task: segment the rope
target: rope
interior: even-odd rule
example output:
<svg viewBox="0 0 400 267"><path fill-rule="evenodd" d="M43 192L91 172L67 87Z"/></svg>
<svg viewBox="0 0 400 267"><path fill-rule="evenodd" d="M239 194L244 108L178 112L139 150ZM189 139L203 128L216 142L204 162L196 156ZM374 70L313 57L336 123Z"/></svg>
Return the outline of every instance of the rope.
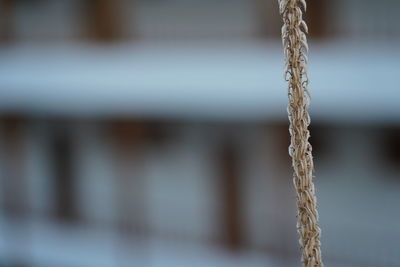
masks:
<svg viewBox="0 0 400 267"><path fill-rule="evenodd" d="M312 180L313 176L313 167L312 148L308 140L310 136L308 128L310 121L308 110L310 99L310 95L307 88L308 84L307 67L307 56L308 48L306 34L308 31L307 26L302 17L302 10L306 10L306 4L305 0L279 0L279 8L283 19L282 36L285 58L285 79L288 83L288 113L290 125L289 130L291 137L291 143L289 149L289 153L292 159L292 164L294 171L294 175L293 180L297 195L297 227L300 237L299 242L302 249L302 261L304 266L309 267L323 267L321 256L320 243L320 228L318 222L318 216L314 185Z"/></svg>

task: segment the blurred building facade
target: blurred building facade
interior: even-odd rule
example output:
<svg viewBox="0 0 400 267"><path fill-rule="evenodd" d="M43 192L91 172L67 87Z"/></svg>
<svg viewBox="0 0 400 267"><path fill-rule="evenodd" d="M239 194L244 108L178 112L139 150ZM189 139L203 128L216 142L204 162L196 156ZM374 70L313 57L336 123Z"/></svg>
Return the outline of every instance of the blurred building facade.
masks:
<svg viewBox="0 0 400 267"><path fill-rule="evenodd" d="M231 39L268 38L280 38L280 17L277 11L277 1L241 0L228 1L164 0L120 0L114 1L108 0L62 1L40 0L3 0L1 4L2 8L2 22L1 35L3 41L18 41L22 42L31 41L52 42L85 40L104 41L139 40L147 39L164 40L177 40ZM311 37L329 39L342 37L359 39L398 38L399 34L398 19L396 12L398 8L398 1L388 0L378 2L373 0L329 1L324 0L320 1L313 0L308 2L308 10L306 14L306 18L310 25Z"/></svg>
<svg viewBox="0 0 400 267"><path fill-rule="evenodd" d="M0 97L0 159L1 191L0 266L298 266L299 251L295 226L295 198L291 183L290 161L287 150L289 140L283 102L285 98L284 85L276 89L272 78L250 62L264 59L250 53L262 46L278 52L280 21L276 1L116 0L55 1L45 0L2 0L0 15ZM399 201L399 158L400 115L398 107L390 107L398 93L381 98L372 96L375 104L361 106L350 99L346 107L354 112L340 116L340 105L332 112L318 102L324 95L316 90L316 107L313 111L312 141L316 163L316 178L323 236L323 251L328 266L399 266L400 215L396 212ZM395 51L383 51L396 47L400 34L400 25L397 12L400 2L392 0L378 1L367 0L337 1L308 0L307 20L315 59L328 58L330 51L350 47L340 63L331 65L329 77L350 66L356 78L367 74L351 65L354 54L359 54L357 66L375 67L368 59L378 58L377 64L387 62L386 54L392 55L389 63L376 71L377 77L396 77L397 72L391 70L400 55ZM212 70L211 66L203 63L215 55L215 63L225 59L223 79L201 70ZM265 83L265 90L283 91L281 96L258 94L255 78ZM396 82L381 79L382 92L392 92ZM241 64L236 73L249 72L248 76L232 77L231 66ZM350 85L360 95L365 88L356 82ZM198 93L185 80L185 76L199 86ZM169 79L174 68L183 72L174 79ZM260 98L266 109L252 109ZM196 46L208 48L196 55ZM70 78L74 69L78 72L77 80ZM130 97L138 99L129 110ZM182 48L183 59L175 58ZM173 91L187 86L187 92ZM243 95L232 89L242 87ZM368 56L361 54L366 44ZM135 91L134 97L123 88ZM239 53L245 56L229 60ZM275 66L276 59L266 57ZM148 83L161 89L147 88ZM97 83L87 79L92 74ZM182 64L178 69L171 62ZM147 82L159 79L160 83Z"/></svg>

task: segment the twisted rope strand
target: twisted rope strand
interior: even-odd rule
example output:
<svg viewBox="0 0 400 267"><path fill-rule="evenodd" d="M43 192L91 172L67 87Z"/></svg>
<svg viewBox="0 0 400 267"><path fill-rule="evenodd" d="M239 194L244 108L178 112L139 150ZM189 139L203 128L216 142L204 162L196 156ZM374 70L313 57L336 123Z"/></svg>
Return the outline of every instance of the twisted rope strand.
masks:
<svg viewBox="0 0 400 267"><path fill-rule="evenodd" d="M308 84L307 67L307 56L308 48L306 34L308 30L307 26L302 17L302 10L306 10L306 4L305 0L279 0L279 8L283 19L282 36L285 58L285 79L288 83L288 113L290 125L289 130L291 137L291 143L289 149L289 153L292 158L292 163L294 171L294 175L293 179L297 194L297 205L298 209L297 220L297 226L300 237L299 242L302 249L302 261L304 266L309 267L323 267L321 256L320 243L320 228L318 222L318 216L314 185L312 180L313 174L313 167L312 148L308 140L310 136L308 128L310 121L308 110L310 99L310 95L307 88Z"/></svg>

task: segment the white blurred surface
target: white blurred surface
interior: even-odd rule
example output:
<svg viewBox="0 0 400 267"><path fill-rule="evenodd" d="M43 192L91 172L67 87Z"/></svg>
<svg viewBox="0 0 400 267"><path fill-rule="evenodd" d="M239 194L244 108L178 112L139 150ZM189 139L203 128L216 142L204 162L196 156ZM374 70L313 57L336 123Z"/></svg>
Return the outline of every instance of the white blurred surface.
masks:
<svg viewBox="0 0 400 267"><path fill-rule="evenodd" d="M19 221L2 219L0 231L2 235L0 246L0 256L11 262L16 260L23 261L29 261L36 266L94 266L98 267L115 266L149 266L153 267L186 266L195 267L199 266L222 267L226 266L233 267L251 266L258 267L274 266L273 259L264 253L254 252L230 253L219 247L187 241L166 241L161 239L153 238L142 240L130 240L109 229L88 227L84 225L68 225L58 224L43 220L38 220L23 223Z"/></svg>
<svg viewBox="0 0 400 267"><path fill-rule="evenodd" d="M50 46L35 44L21 46L3 47L0 51L0 110L4 112L25 112L29 114L39 114L43 113L92 116L125 115L152 117L222 119L249 119L254 120L284 118L286 114L286 85L283 79L283 53L279 43L256 42L220 43L154 43L138 42L108 46L97 46L86 44L56 45ZM311 43L309 60L310 88L312 95L312 117L319 120L370 121L400 121L399 91L396 77L400 75L400 69L397 65L400 53L395 45L373 42L359 43Z"/></svg>

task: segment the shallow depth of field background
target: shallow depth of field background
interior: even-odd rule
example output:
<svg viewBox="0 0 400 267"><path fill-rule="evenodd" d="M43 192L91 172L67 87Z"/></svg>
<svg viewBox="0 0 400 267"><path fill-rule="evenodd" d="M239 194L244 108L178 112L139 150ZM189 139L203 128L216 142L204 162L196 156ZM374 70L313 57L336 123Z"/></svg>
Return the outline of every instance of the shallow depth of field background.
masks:
<svg viewBox="0 0 400 267"><path fill-rule="evenodd" d="M300 266L300 252L296 230L295 196L288 152L287 88L283 76L283 55L280 38L280 19L276 0L0 0L0 267L209 267L283 267ZM326 266L400 266L400 66L400 2L395 0L309 0L306 18L310 31L309 67L312 117L311 138L315 160L315 178L322 231L323 255Z"/></svg>

